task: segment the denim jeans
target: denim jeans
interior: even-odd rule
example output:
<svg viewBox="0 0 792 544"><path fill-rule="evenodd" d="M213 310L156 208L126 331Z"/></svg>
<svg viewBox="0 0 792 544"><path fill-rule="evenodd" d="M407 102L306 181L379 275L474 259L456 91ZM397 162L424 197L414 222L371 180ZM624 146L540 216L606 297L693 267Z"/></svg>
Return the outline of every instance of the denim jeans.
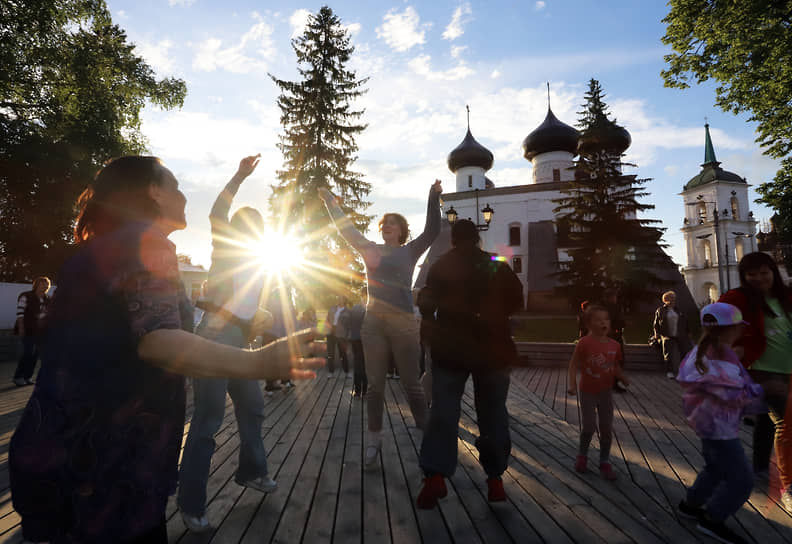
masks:
<svg viewBox="0 0 792 544"><path fill-rule="evenodd" d="M497 370L485 367L475 371L449 369L434 363L432 369L432 407L427 428L423 438L420 454L420 466L427 475L440 474L448 478L454 474L457 462L458 424L461 410L460 405L468 376L473 375L474 397L480 436L474 443L479 452L479 461L488 477L498 477L506 470L511 449L506 402L510 380L508 369Z"/></svg>
<svg viewBox="0 0 792 544"><path fill-rule="evenodd" d="M21 379L30 380L34 373L36 364L39 356L38 339L36 336L21 336L22 348L22 353L14 374L14 379Z"/></svg>
<svg viewBox="0 0 792 544"><path fill-rule="evenodd" d="M702 439L702 451L706 466L698 475L693 485L688 489L686 501L695 506L706 506L707 513L714 521L721 522L736 513L749 497L753 486L753 472L743 450L739 439L721 440Z"/></svg>
<svg viewBox="0 0 792 544"><path fill-rule="evenodd" d="M347 347L345 338L337 337L336 335L328 334L326 339L327 355L327 367L329 372L334 372L335 368L336 358L337 354L340 359L343 372L349 372L349 366L346 347Z"/></svg>
<svg viewBox="0 0 792 544"><path fill-rule="evenodd" d="M194 412L183 453L179 477L178 504L180 509L189 515L198 516L206 512L206 491L211 460L215 447L214 435L220 427L224 416L226 391L231 395L240 436L239 461L235 480L242 483L268 474L266 453L261 435L261 427L264 416L264 401L258 381L220 378L197 378L193 380L194 400ZM242 331L234 325L228 325L220 330L209 329L203 320L198 327L197 333L206 338L228 345L239 347L247 346Z"/></svg>
<svg viewBox="0 0 792 544"><path fill-rule="evenodd" d="M681 352L679 341L675 338L669 337L662 337L661 340L662 353L667 372L671 372L676 376L679 371L679 367L682 353Z"/></svg>
<svg viewBox="0 0 792 544"><path fill-rule="evenodd" d="M367 308L361 331L366 373L368 379L367 408L369 431L377 432L381 430L384 405L384 396L385 378L389 362L392 357L399 374L416 426L423 430L426 424L427 405L423 391L418 379L418 359L420 354L418 325L413 313L380 309L375 305Z"/></svg>

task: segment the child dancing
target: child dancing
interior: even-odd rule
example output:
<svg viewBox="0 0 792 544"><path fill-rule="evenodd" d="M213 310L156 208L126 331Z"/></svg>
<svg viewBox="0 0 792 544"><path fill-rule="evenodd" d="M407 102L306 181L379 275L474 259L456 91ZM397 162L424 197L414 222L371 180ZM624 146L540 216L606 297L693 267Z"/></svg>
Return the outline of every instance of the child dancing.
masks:
<svg viewBox="0 0 792 544"><path fill-rule="evenodd" d="M765 410L761 386L754 383L731 346L742 335L744 323L740 309L727 303L715 303L704 307L700 314L704 332L699 343L685 358L681 364L677 379L684 388L683 402L686 418L701 440L705 465L678 508L680 515L698 521L697 530L725 543L741 543L746 541L725 526L725 520L738 511L750 495L753 485L753 470L743 451L738 435L738 428L743 415Z"/></svg>
<svg viewBox="0 0 792 544"><path fill-rule="evenodd" d="M583 315L584 323L589 332L578 341L569 365L568 394L574 396L577 392L577 372L581 372L579 403L583 422L579 450L575 464L575 470L581 473L586 472L589 446L599 419L600 455L599 473L607 480L615 480L617 477L609 461L609 455L612 438L613 407L612 392L615 380L619 380L625 385L629 385L629 381L624 375L620 365L623 356L620 343L608 336L611 326L609 312L605 307L597 305L589 305Z"/></svg>

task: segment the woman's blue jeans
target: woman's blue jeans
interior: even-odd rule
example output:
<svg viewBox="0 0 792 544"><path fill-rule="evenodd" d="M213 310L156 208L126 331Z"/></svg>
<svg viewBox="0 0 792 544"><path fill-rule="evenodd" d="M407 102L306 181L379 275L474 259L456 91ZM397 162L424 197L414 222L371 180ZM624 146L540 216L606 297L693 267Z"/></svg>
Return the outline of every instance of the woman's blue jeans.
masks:
<svg viewBox="0 0 792 544"><path fill-rule="evenodd" d="M736 513L749 497L753 486L753 471L744 453L739 439L721 440L702 439L702 451L706 466L698 475L693 485L688 489L686 501L695 506L706 506L707 513L714 521L721 522Z"/></svg>
<svg viewBox="0 0 792 544"><path fill-rule="evenodd" d="M180 509L188 515L199 516L205 512L208 479L211 459L215 449L214 436L221 426L225 410L226 390L232 399L240 437L239 461L235 479L239 484L268 474L266 454L261 434L261 427L264 417L264 403L259 382L255 380L247 380L216 378L197 378L193 380L194 400L194 412L182 457L179 478L178 503ZM206 338L220 343L242 348L247 345L240 329L232 324L220 330L208 329L202 320L196 332Z"/></svg>

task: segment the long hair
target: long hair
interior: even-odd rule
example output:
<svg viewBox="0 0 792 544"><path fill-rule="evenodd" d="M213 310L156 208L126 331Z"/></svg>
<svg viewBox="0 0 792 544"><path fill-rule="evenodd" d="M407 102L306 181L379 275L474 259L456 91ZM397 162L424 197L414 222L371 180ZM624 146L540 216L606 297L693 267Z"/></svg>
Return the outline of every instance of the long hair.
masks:
<svg viewBox="0 0 792 544"><path fill-rule="evenodd" d="M392 213L385 213L378 223L378 228L380 232L385 221L391 218L395 219L400 226L401 232L399 239L399 244L404 244L408 238L410 233L409 229L409 225L405 217L400 214L390 212Z"/></svg>
<svg viewBox="0 0 792 544"><path fill-rule="evenodd" d="M738 325L731 325L719 326L713 316L709 315L704 315L703 332L698 344L695 362L695 366L700 374L705 374L709 368L706 364L703 359L710 347L714 350L715 356L721 358L723 354L721 338L725 331Z"/></svg>
<svg viewBox="0 0 792 544"><path fill-rule="evenodd" d="M74 230L74 240L78 243L84 242L94 237L117 229L129 221L154 221L161 213L158 205L149 195L150 185L161 185L169 173L159 158L150 156L124 156L109 161L97 174L92 184L82 192L76 204L78 215Z"/></svg>
<svg viewBox="0 0 792 544"><path fill-rule="evenodd" d="M762 252L752 252L744 256L739 262L738 269L740 284L740 289L746 296L750 311L757 311L760 307L765 314L772 317L778 317L767 303L762 293L748 283L746 278L748 273L764 266L771 270L773 277L773 283L770 294L778 300L787 316L792 312L792 303L789 299L789 290L784 284L777 265L771 256Z"/></svg>

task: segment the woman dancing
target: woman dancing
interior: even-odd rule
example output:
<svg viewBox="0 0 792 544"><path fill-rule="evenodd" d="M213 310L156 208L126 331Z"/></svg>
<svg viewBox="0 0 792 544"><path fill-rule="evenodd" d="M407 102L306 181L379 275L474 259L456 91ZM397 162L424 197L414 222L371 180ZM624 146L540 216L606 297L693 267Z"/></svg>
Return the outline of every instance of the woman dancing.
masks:
<svg viewBox="0 0 792 544"><path fill-rule="evenodd" d="M389 359L393 357L406 393L408 402L417 427L423 430L427 419L427 406L423 390L418 380L420 350L418 325L414 316L411 289L412 275L418 259L430 246L440 231L439 197L442 191L441 182L437 179L430 189L424 231L408 244L409 228L406 219L398 213L386 213L378 223L384 244L380 244L367 240L344 214L335 197L326 189L320 188L319 193L340 233L361 256L365 264L368 299L361 333L368 384L367 398L368 430L366 439L365 464L369 467L376 462L381 446L381 433L384 404L384 388Z"/></svg>

